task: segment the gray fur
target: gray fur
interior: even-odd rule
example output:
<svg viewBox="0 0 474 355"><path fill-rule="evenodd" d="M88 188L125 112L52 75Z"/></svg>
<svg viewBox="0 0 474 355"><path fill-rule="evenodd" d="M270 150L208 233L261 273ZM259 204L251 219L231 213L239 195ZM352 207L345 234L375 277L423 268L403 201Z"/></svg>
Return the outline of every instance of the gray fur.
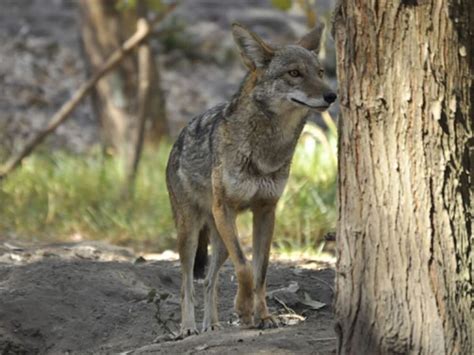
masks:
<svg viewBox="0 0 474 355"><path fill-rule="evenodd" d="M247 263L232 228L225 229L224 216L232 224L233 213L249 208L262 220L254 220L254 239L262 238L262 243L254 241L254 247L262 251L258 258L254 257L254 280L259 283L255 291L264 299L256 306L264 315L268 313L265 302L265 277L268 261L269 245L273 232L274 206L282 194L287 181L295 148L310 109L324 111L331 103L325 101L325 95L332 92L322 78L321 66L315 53L298 45L291 45L270 47L257 36L241 26L234 26L234 35L250 71L230 102L219 105L196 117L183 129L171 151L166 173L171 203L178 230L178 244L183 272L182 332L195 333L194 319L193 292L190 271L193 267L194 260L188 260L196 253L198 232L206 225L210 228L214 246L219 245L218 262L213 262L207 281L204 329L212 328L217 318L215 307L215 284L219 267L227 257L223 243L214 238L222 238L237 269L246 271ZM218 221L215 216L216 198L215 184L222 190L218 203L223 209ZM304 42L310 43L311 49L320 47L306 35ZM320 30L312 32L320 37ZM294 70L302 75L294 77ZM220 234L224 229L228 236Z"/></svg>

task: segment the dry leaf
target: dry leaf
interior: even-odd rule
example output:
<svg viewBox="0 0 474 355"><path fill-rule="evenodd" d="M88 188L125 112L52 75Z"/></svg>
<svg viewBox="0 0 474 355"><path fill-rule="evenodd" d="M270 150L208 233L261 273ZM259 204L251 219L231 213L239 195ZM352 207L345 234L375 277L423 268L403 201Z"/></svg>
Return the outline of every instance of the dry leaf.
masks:
<svg viewBox="0 0 474 355"><path fill-rule="evenodd" d="M301 300L300 303L301 303L308 306L312 309L317 310L326 306L326 304L312 299L309 295L309 294L305 292L304 294L305 296L304 300Z"/></svg>

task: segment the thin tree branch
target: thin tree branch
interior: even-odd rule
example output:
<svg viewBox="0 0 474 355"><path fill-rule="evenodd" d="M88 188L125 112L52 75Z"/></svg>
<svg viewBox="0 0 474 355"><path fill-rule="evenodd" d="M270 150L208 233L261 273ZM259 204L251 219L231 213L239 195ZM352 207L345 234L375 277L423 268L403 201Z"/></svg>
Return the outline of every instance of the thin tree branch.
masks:
<svg viewBox="0 0 474 355"><path fill-rule="evenodd" d="M126 179L124 187L123 194L126 198L130 197L133 193L136 176L141 155L143 148L146 121L149 114L150 90L151 67L152 55L149 44L146 42L142 42L138 48L138 102L137 125L136 133L132 136L134 140L133 144L131 157L127 157L126 166ZM147 22L143 17L139 21Z"/></svg>
<svg viewBox="0 0 474 355"><path fill-rule="evenodd" d="M137 26L137 32L125 42L122 47L111 54L111 55L101 68L87 81L79 88L69 101L62 106L51 119L45 129L41 131L27 142L21 151L11 157L5 164L0 167L0 179L3 178L20 164L23 159L31 153L36 146L40 143L61 124L65 121L81 101L91 90L102 77L116 67L126 55L130 54L135 47L136 47L151 34L151 28L146 21L138 21ZM159 22L169 14L176 6L171 4L167 9L162 12L155 22Z"/></svg>

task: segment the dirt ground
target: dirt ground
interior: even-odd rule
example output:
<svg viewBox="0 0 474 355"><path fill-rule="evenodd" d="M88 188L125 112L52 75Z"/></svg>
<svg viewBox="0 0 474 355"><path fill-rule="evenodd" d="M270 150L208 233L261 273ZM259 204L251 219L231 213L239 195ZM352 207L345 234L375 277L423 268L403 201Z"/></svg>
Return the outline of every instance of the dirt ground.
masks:
<svg viewBox="0 0 474 355"><path fill-rule="evenodd" d="M280 327L272 330L238 329L232 307L236 287L231 264L225 263L220 276L219 299L220 319L224 326L222 330L202 334L177 341L170 340L179 327L179 299L180 277L179 263L175 260L147 260L134 254L129 250L98 243L85 243L31 248L4 243L0 245L0 354L11 354L221 354L334 354L337 347L333 324L332 305L334 270L329 266L309 260L294 262L272 262L268 274L268 299L270 310L280 319ZM197 322L202 319L203 284L196 281Z"/></svg>

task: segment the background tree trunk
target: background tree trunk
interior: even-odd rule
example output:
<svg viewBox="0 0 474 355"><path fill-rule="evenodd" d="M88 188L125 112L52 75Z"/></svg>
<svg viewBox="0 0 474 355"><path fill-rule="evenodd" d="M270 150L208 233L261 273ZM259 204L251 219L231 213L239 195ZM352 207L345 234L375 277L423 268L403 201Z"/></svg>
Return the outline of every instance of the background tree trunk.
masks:
<svg viewBox="0 0 474 355"><path fill-rule="evenodd" d="M125 59L118 69L99 82L93 95L94 105L101 124L102 136L105 146L111 148L127 159L132 155L133 143L138 130L137 115L138 68L136 58L132 56ZM116 5L117 1L111 0L81 0L80 5L82 20L82 39L85 51L90 67L93 72L102 65L107 57L135 32L137 21L137 10L117 10ZM168 131L166 116L164 96L161 90L158 69L152 59L150 71L150 101L148 107L146 123L146 140L156 142Z"/></svg>
<svg viewBox="0 0 474 355"><path fill-rule="evenodd" d="M336 310L340 354L473 354L472 300L472 186L474 94L474 2L469 0L419 0L389 1L341 0L336 12L335 25L341 107L339 147L339 214L337 243L338 259Z"/></svg>

